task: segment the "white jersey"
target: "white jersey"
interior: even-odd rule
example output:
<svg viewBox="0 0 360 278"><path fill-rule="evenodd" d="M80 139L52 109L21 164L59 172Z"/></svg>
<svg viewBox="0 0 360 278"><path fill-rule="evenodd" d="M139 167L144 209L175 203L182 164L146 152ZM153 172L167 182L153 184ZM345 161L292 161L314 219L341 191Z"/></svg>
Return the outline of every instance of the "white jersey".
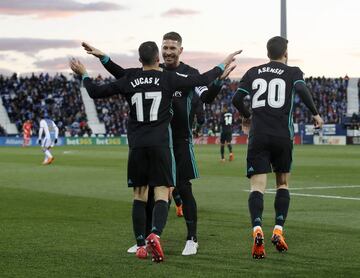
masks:
<svg viewBox="0 0 360 278"><path fill-rule="evenodd" d="M42 139L43 137L43 132L44 134L44 139L42 143L42 146L45 147L53 146L53 144L54 140L58 138L59 129L58 128L54 122L50 119L42 119L40 122L40 126L38 139Z"/></svg>

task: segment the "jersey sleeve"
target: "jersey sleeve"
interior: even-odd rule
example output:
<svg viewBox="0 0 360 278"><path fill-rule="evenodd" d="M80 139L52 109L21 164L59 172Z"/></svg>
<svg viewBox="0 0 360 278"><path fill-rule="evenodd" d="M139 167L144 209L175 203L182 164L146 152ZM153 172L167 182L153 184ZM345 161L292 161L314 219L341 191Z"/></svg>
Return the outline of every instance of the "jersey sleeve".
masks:
<svg viewBox="0 0 360 278"><path fill-rule="evenodd" d="M100 98L104 98L112 96L117 94L121 94L125 95L126 94L125 89L126 83L127 85L127 81L126 77L121 78L116 81L106 84L101 85L97 85L92 82L89 77L85 77L83 81L83 83L90 97L94 99Z"/></svg>
<svg viewBox="0 0 360 278"><path fill-rule="evenodd" d="M250 93L252 89L250 77L249 71L247 71L240 81L239 84L237 91L237 93L248 94L250 95Z"/></svg>
<svg viewBox="0 0 360 278"><path fill-rule="evenodd" d="M238 88L232 100L232 104L236 107L241 115L245 118L250 118L251 114L249 110L245 105L244 103L244 99L246 95L250 95L250 93L252 89L250 76L249 71L245 73L245 74L240 81Z"/></svg>
<svg viewBox="0 0 360 278"><path fill-rule="evenodd" d="M203 104L199 96L195 95L194 94L193 101L192 105L194 110L194 114L196 115L197 123L199 126L203 125L205 121L205 117L204 113Z"/></svg>
<svg viewBox="0 0 360 278"><path fill-rule="evenodd" d="M119 65L113 61L112 60L109 56L106 55L101 58L100 59L101 62L105 69L117 79L119 79L125 76L126 75L131 74L138 69L136 68L124 68Z"/></svg>
<svg viewBox="0 0 360 278"><path fill-rule="evenodd" d="M195 91L198 96L201 97L203 93L204 93L208 91L208 87L206 86L197 86L196 88L195 86Z"/></svg>
<svg viewBox="0 0 360 278"><path fill-rule="evenodd" d="M119 65L113 62L109 56L105 56L100 59L100 60L105 69L117 79L119 79L126 75L126 72L127 70L123 68Z"/></svg>
<svg viewBox="0 0 360 278"><path fill-rule="evenodd" d="M205 103L209 104L212 103L217 96L221 90L223 82L218 79L217 79L211 83L212 84L207 87L207 90L204 90L200 96L202 101Z"/></svg>
<svg viewBox="0 0 360 278"><path fill-rule="evenodd" d="M207 92L208 91L208 87L206 86L196 86L194 89L195 92L200 98L202 94ZM193 69L193 71L189 74L200 74L200 73L197 69Z"/></svg>
<svg viewBox="0 0 360 278"><path fill-rule="evenodd" d="M199 86L205 86L209 84L218 77L222 74L223 70L224 69L219 66L217 66L212 69L202 74L197 74L189 75L177 73L177 72L169 74L169 82L170 88L174 91L183 88L189 88Z"/></svg>
<svg viewBox="0 0 360 278"><path fill-rule="evenodd" d="M294 87L295 91L300 97L304 103L306 105L313 115L315 115L319 114L312 97L310 92L305 83L306 82L301 82L299 79L299 81L294 83Z"/></svg>
<svg viewBox="0 0 360 278"><path fill-rule="evenodd" d="M304 77L303 78L304 74L300 69L301 68L295 67L294 69L293 80L293 84L295 87L296 83L301 82L305 84Z"/></svg>

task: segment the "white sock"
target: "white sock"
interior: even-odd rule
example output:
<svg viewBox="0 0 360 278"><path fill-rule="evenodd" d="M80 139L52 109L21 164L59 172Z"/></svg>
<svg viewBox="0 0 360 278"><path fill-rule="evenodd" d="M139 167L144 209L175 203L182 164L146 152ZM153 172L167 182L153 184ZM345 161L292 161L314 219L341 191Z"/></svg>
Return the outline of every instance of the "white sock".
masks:
<svg viewBox="0 0 360 278"><path fill-rule="evenodd" d="M261 226L255 226L254 228L253 226L253 230L254 232L259 228L262 230Z"/></svg>
<svg viewBox="0 0 360 278"><path fill-rule="evenodd" d="M45 154L47 158L52 158L52 156L49 150L47 150L46 149Z"/></svg>
<svg viewBox="0 0 360 278"><path fill-rule="evenodd" d="M283 230L283 227L279 225L275 225L274 228L274 230L277 229L281 231Z"/></svg>

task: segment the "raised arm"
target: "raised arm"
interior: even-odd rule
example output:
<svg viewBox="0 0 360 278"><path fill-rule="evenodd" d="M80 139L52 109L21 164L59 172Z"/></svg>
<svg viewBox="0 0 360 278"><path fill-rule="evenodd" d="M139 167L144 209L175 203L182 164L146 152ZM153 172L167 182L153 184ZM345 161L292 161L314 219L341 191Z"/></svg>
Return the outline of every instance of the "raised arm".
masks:
<svg viewBox="0 0 360 278"><path fill-rule="evenodd" d="M249 110L245 105L244 103L244 99L247 94L244 90L239 90L238 88L238 90L235 94L232 100L232 104L236 107L240 114L243 118L250 118L251 114Z"/></svg>
<svg viewBox="0 0 360 278"><path fill-rule="evenodd" d="M241 53L243 51L241 50L232 53L226 57L224 61L213 69L206 72L200 75L185 75L177 73L173 74L170 83L171 87L175 90L187 87L204 86L209 84L217 78L221 76L227 68L231 67L232 68L236 67L231 63L235 60L235 56Z"/></svg>
<svg viewBox="0 0 360 278"><path fill-rule="evenodd" d="M195 89L196 93L197 92L201 99L201 101L208 104L214 101L221 89L223 84L223 80L225 80L234 69L235 69L236 65L233 65L226 67L222 75L217 79L213 81L209 87L205 91L204 89L200 90L196 88Z"/></svg>
<svg viewBox="0 0 360 278"><path fill-rule="evenodd" d="M244 99L246 95L250 95L250 92L252 88L251 83L251 79L249 75L249 71L247 71L242 78L239 83L239 85L237 90L232 100L233 105L235 106L240 113L240 115L244 118L250 118L251 114L249 110L244 104Z"/></svg>
<svg viewBox="0 0 360 278"><path fill-rule="evenodd" d="M95 99L100 98L105 98L113 95L125 93L123 89L125 84L125 80L126 79L122 78L114 82L108 83L110 84L97 85L93 83L89 77L85 67L80 61L75 59L71 59L70 62L70 66L74 73L78 74L82 76L83 83L90 97Z"/></svg>
<svg viewBox="0 0 360 278"><path fill-rule="evenodd" d="M117 79L119 79L126 75L126 69L123 68L111 60L110 57L100 50L85 42L81 42L84 49L87 53L92 55L100 59L101 62L105 69Z"/></svg>

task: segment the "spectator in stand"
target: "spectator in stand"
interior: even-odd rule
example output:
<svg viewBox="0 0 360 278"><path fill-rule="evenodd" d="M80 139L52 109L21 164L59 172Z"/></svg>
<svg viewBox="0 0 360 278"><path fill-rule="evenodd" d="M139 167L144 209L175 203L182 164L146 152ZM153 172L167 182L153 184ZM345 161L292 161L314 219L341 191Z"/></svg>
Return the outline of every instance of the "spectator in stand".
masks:
<svg viewBox="0 0 360 278"><path fill-rule="evenodd" d="M360 119L358 114L354 113L353 114L351 118L351 122L350 129L355 129L359 130L360 123Z"/></svg>
<svg viewBox="0 0 360 278"><path fill-rule="evenodd" d="M6 136L7 135L5 130L0 124L0 136Z"/></svg>

